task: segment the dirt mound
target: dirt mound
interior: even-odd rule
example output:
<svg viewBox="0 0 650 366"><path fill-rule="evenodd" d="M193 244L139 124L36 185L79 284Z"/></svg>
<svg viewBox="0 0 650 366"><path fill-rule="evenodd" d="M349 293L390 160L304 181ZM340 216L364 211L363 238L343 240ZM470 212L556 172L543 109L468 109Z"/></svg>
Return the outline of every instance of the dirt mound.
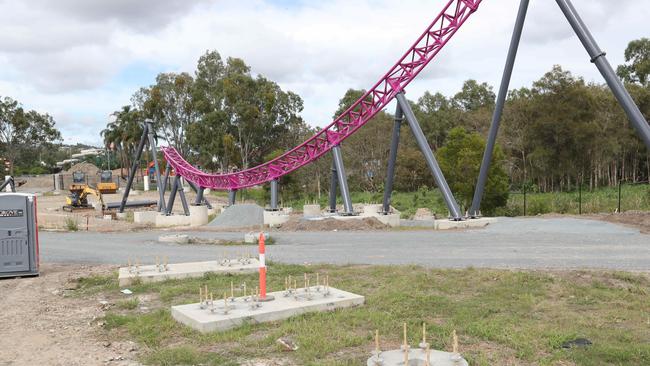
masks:
<svg viewBox="0 0 650 366"><path fill-rule="evenodd" d="M650 234L650 211L627 211L619 214L610 214L598 215L594 218L608 222L622 224L640 229L641 233Z"/></svg>
<svg viewBox="0 0 650 366"><path fill-rule="evenodd" d="M280 231L331 231L335 230L340 231L357 231L380 230L385 230L388 226L380 222L377 218L369 217L370 218L356 219L349 219L343 220L331 218L327 218L322 220L309 220L301 218L293 218L279 228Z"/></svg>
<svg viewBox="0 0 650 366"><path fill-rule="evenodd" d="M91 163L86 162L82 162L74 165L64 173L70 174L74 173L76 171L80 171L84 172L87 176L91 176L98 175L100 171L98 167Z"/></svg>

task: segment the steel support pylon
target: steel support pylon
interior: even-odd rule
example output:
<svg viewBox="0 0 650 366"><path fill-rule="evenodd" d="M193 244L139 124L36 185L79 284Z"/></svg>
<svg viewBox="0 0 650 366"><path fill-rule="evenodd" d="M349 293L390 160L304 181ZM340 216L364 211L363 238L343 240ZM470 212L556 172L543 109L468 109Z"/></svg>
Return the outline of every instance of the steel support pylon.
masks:
<svg viewBox="0 0 650 366"><path fill-rule="evenodd" d="M277 211L278 209L278 181L277 179L270 181L270 210L273 211Z"/></svg>
<svg viewBox="0 0 650 366"><path fill-rule="evenodd" d="M591 62L595 64L625 112L640 138L642 139L648 149L650 149L650 127L630 95L606 58L606 53L602 51L572 4L570 0L555 0L591 58Z"/></svg>
<svg viewBox="0 0 650 366"><path fill-rule="evenodd" d="M156 181L157 187L159 194L159 199L157 207L160 213L165 207L165 203L164 192L161 177L160 169L157 157L157 147L155 135L155 131L152 120L148 120L144 123L147 125L147 132L149 143L150 150L153 158L154 166L156 177Z"/></svg>
<svg viewBox="0 0 650 366"><path fill-rule="evenodd" d="M119 212L123 213L132 185L135 174L138 168L140 159L148 136L148 126L145 122L143 125L143 132L135 154L133 163L130 172L122 199L121 204L120 202Z"/></svg>
<svg viewBox="0 0 650 366"><path fill-rule="evenodd" d="M487 141L473 198L472 205L469 211L470 218L475 218L479 216L480 210L480 206L491 163L491 161L501 120L503 110L508 92L512 74L529 4L529 0L521 0L513 32L502 77Z"/></svg>
<svg viewBox="0 0 650 366"><path fill-rule="evenodd" d="M386 215L390 214L390 206L394 180L396 162L397 158L400 135L401 125L404 118L402 110L398 102L397 103L390 149L387 169L386 184L385 182L382 210L382 214Z"/></svg>
<svg viewBox="0 0 650 366"><path fill-rule="evenodd" d="M228 193L228 202L229 206L232 206L236 204L236 196L237 190L229 190Z"/></svg>
<svg viewBox="0 0 650 366"><path fill-rule="evenodd" d="M336 172L338 185L342 197L344 208L343 215L354 215L351 199L347 182L347 177L344 166L343 161L340 145L332 147L332 153L334 161L336 168Z"/></svg>
<svg viewBox="0 0 650 366"><path fill-rule="evenodd" d="M439 166L416 118L408 102L405 97L403 92L400 92L395 96L413 133L417 143L425 158L427 165L431 171L436 184L440 190L451 215L451 219L458 221L463 220L463 216L450 188Z"/></svg>
<svg viewBox="0 0 650 366"><path fill-rule="evenodd" d="M329 196L328 205L329 203L328 213L336 213L336 200L337 194L336 192L338 188L336 164L333 158L332 160L331 177Z"/></svg>

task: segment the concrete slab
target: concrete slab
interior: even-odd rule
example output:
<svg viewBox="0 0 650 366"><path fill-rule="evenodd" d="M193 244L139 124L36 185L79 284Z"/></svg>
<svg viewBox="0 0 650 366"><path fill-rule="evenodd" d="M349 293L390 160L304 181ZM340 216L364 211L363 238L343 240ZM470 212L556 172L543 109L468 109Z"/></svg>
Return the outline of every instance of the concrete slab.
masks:
<svg viewBox="0 0 650 366"><path fill-rule="evenodd" d="M313 205L304 205L303 208L303 217L308 218L321 216L321 209L320 205L316 205L312 204Z"/></svg>
<svg viewBox="0 0 650 366"><path fill-rule="evenodd" d="M312 286L308 294L304 289L298 289L293 295L283 291L274 292L267 295L273 296L275 300L267 302L255 302L250 297L239 297L226 300L228 304L228 312L225 308L224 300L215 300L213 305L197 303L176 306L172 306L171 312L174 319L190 327L203 333L218 331L224 331L239 326L244 323L256 323L271 322L286 319L303 313L329 311L362 305L366 299L362 296L329 287L329 294L325 295L326 291L324 286Z"/></svg>
<svg viewBox="0 0 650 366"><path fill-rule="evenodd" d="M281 225L285 223L290 220L290 215L282 211L264 211L264 225L267 225L271 227L275 227Z"/></svg>
<svg viewBox="0 0 650 366"><path fill-rule="evenodd" d="M404 366L405 356L405 352L400 349L396 350L393 350L381 352L378 356L374 355L367 360L367 366ZM435 350L429 350L429 365L442 366L468 366L468 362L463 357L457 353L453 353ZM420 348L412 348L414 349L409 349L408 366L424 366L426 359L426 353L424 349Z"/></svg>
<svg viewBox="0 0 650 366"><path fill-rule="evenodd" d="M468 228L479 228L484 227L490 224L497 222L497 218L491 218L483 217L485 218L471 219L467 219L463 221L441 220L435 220L434 225L433 224L435 230L465 229Z"/></svg>
<svg viewBox="0 0 650 366"><path fill-rule="evenodd" d="M128 286L137 280L145 283L154 282L159 282L172 279L194 278L201 277L207 273L226 274L234 274L253 273L258 271L259 267L259 261L255 258L247 258L245 259L226 259L218 261L194 262L168 264L166 270L162 264L158 265L153 265L139 266L136 270L135 266L120 268L118 279L120 287Z"/></svg>

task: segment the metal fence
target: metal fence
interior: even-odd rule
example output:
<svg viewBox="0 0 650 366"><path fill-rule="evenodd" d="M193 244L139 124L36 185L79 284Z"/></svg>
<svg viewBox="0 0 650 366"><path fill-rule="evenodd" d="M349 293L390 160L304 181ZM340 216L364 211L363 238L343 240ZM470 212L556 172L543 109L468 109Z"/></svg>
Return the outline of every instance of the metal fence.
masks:
<svg viewBox="0 0 650 366"><path fill-rule="evenodd" d="M588 214L621 212L633 210L640 210L645 211L650 210L650 184L646 182L627 182L621 181L614 187L606 187L590 190L586 185L579 185L575 190L568 192L549 192L543 193L532 190L524 184L519 190L511 191L506 214L510 216L524 216L550 213L571 214Z"/></svg>

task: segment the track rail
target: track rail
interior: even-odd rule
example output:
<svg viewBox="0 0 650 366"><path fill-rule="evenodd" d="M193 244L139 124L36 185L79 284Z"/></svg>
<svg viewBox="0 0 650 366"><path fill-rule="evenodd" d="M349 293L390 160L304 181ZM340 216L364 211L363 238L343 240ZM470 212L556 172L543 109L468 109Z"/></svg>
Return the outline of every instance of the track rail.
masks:
<svg viewBox="0 0 650 366"><path fill-rule="evenodd" d="M191 165L172 147L161 148L166 160L180 176L202 187L219 190L234 190L253 186L274 180L316 160L354 133L379 112L418 75L450 40L456 32L477 9L482 0L449 0L443 9L424 32L392 68L371 88L348 109L326 127L297 147L270 161L252 168L232 173L215 175L206 173Z"/></svg>

